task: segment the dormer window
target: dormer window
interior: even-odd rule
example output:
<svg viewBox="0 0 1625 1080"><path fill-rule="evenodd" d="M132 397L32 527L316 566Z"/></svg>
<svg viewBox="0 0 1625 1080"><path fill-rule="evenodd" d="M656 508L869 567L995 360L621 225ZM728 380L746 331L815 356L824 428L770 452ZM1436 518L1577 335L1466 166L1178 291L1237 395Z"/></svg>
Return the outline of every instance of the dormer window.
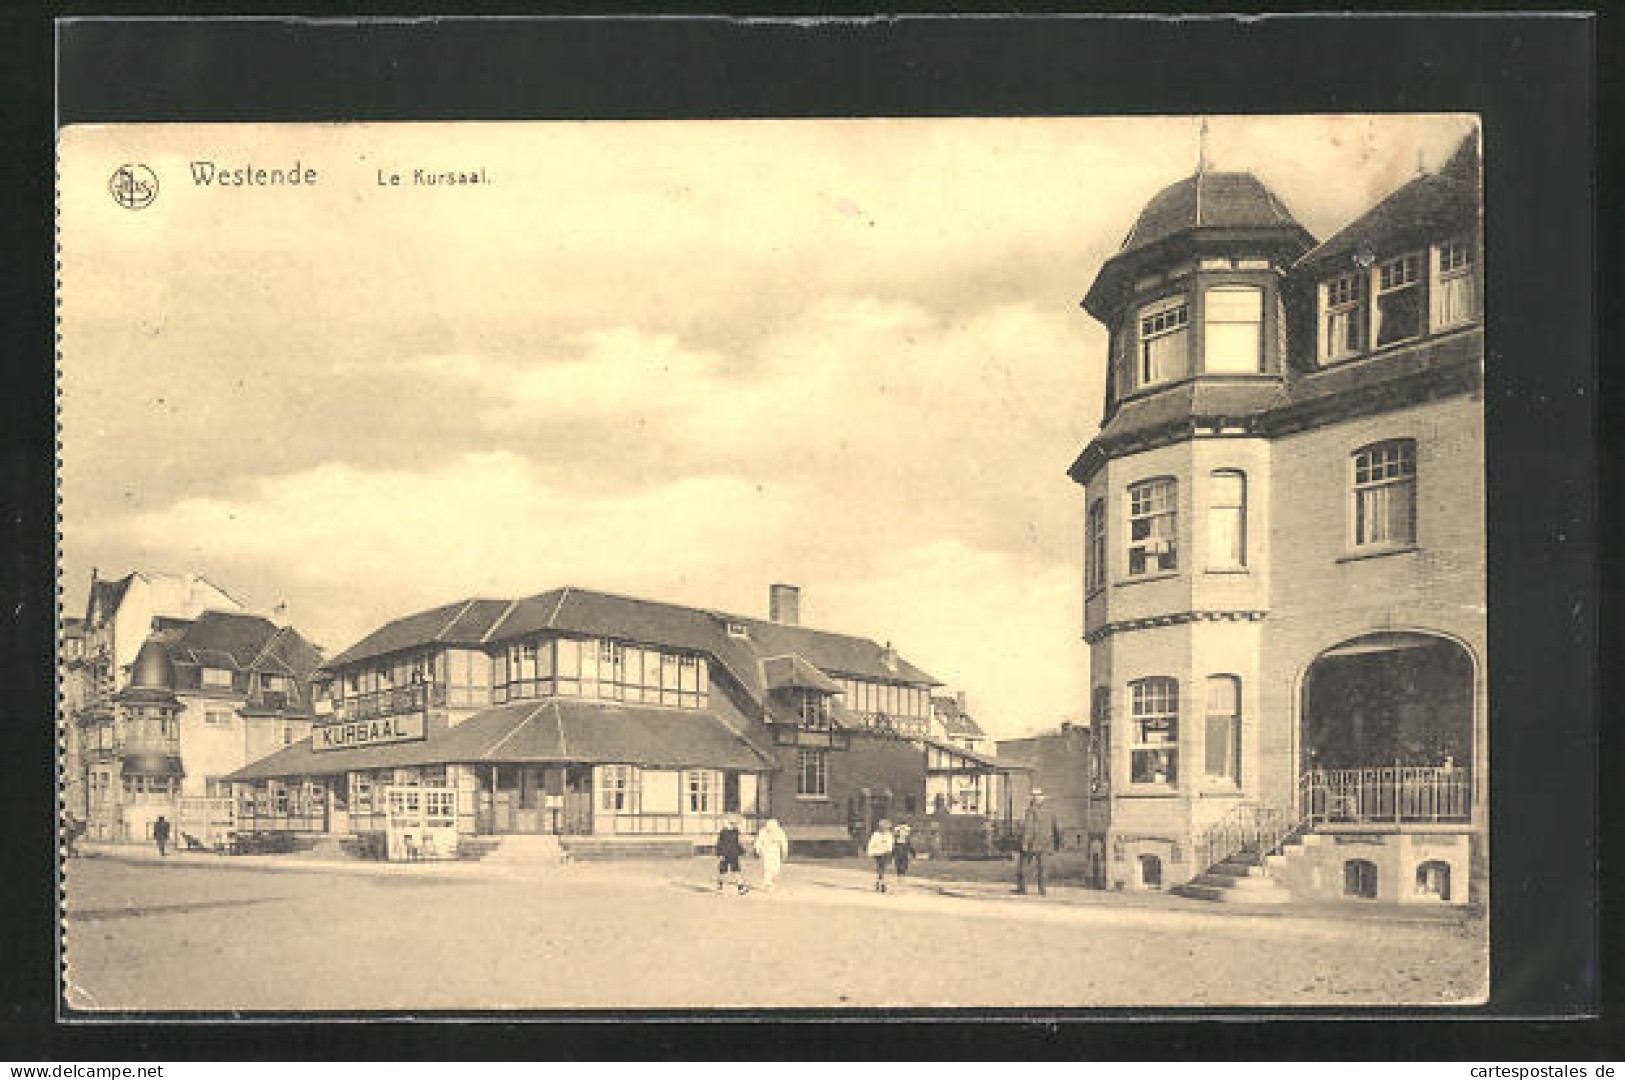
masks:
<svg viewBox="0 0 1625 1080"><path fill-rule="evenodd" d="M729 621L726 625L726 632L730 637L742 639L748 638L748 632L745 625L737 622Z"/></svg>
<svg viewBox="0 0 1625 1080"><path fill-rule="evenodd" d="M1189 350L1188 338L1189 318L1189 301L1184 295L1165 299L1140 310L1138 318L1139 331L1136 370L1136 385L1142 387L1172 381L1187 375Z"/></svg>
<svg viewBox="0 0 1625 1080"><path fill-rule="evenodd" d="M1212 287L1206 291L1204 308L1205 336L1203 370L1208 373L1235 374L1252 374L1261 371L1262 354L1263 291L1259 288L1247 286Z"/></svg>
<svg viewBox="0 0 1625 1080"><path fill-rule="evenodd" d="M230 689L232 685L232 672L227 669L204 667L201 670L201 684L204 688L217 689Z"/></svg>
<svg viewBox="0 0 1625 1080"><path fill-rule="evenodd" d="M1445 329L1471 321L1476 316L1475 287L1473 272L1474 253L1466 238L1457 238L1435 246L1433 250L1434 272L1432 291L1432 328L1436 330Z"/></svg>
<svg viewBox="0 0 1625 1080"><path fill-rule="evenodd" d="M1420 256L1414 252L1382 262L1378 267L1375 300L1375 345L1379 347L1419 337L1422 331L1422 305L1421 301Z"/></svg>

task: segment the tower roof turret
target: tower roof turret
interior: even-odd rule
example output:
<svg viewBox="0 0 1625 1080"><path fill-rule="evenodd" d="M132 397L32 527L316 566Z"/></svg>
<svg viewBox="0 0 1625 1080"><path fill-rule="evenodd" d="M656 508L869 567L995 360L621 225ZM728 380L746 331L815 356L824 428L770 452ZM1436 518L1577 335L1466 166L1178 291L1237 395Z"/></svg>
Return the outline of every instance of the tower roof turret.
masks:
<svg viewBox="0 0 1625 1080"><path fill-rule="evenodd" d="M1234 254L1277 256L1287 263L1313 246L1314 240L1276 195L1253 174L1244 172L1217 172L1202 168L1158 192L1141 211L1116 254L1105 263L1082 303L1087 311L1106 322L1124 288L1142 268L1211 250Z"/></svg>

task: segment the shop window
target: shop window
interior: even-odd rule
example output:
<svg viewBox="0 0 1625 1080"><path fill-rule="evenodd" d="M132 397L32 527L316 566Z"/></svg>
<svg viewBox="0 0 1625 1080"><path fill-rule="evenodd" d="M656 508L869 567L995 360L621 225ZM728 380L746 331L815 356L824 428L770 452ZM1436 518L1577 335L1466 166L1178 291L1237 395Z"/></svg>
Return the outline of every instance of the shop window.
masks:
<svg viewBox="0 0 1625 1080"><path fill-rule="evenodd" d="M1372 861L1361 859L1347 860L1344 865L1344 896L1372 899L1377 898L1378 877L1376 865Z"/></svg>
<svg viewBox="0 0 1625 1080"><path fill-rule="evenodd" d="M796 791L797 797L818 798L826 798L828 793L827 751L812 749L799 749L797 753L796 770L797 784Z"/></svg>
<svg viewBox="0 0 1625 1080"><path fill-rule="evenodd" d="M1370 445L1354 452L1352 456L1352 541L1355 548L1404 546L1415 542L1416 512L1416 448L1413 440L1401 439Z"/></svg>
<svg viewBox="0 0 1625 1080"><path fill-rule="evenodd" d="M1242 569L1247 565L1246 534L1246 476L1239 470L1224 469L1212 472L1209 477L1208 522L1209 539L1208 550L1209 567L1216 569Z"/></svg>
<svg viewBox="0 0 1625 1080"><path fill-rule="evenodd" d="M1086 527L1086 559L1087 571L1086 586L1091 592L1103 587L1106 581L1106 508L1104 499L1096 499L1089 508Z"/></svg>
<svg viewBox="0 0 1625 1080"><path fill-rule="evenodd" d="M1232 675L1211 676L1207 682L1207 704L1205 738L1205 776L1239 786L1240 780L1241 705L1240 698L1240 679Z"/></svg>
<svg viewBox="0 0 1625 1080"><path fill-rule="evenodd" d="M1256 287L1225 286L1207 289L1205 296L1204 318L1205 324L1204 371L1208 373L1235 374L1258 373L1262 367L1263 290Z"/></svg>
<svg viewBox="0 0 1625 1080"><path fill-rule="evenodd" d="M1177 680L1169 677L1154 677L1131 682L1131 781L1136 784L1173 786L1178 782L1178 748L1179 696Z"/></svg>
<svg viewBox="0 0 1625 1080"><path fill-rule="evenodd" d="M1419 864L1416 873L1416 895L1447 902L1451 899L1451 876L1449 863L1438 860L1430 860Z"/></svg>
<svg viewBox="0 0 1625 1080"><path fill-rule="evenodd" d="M1189 342L1189 303L1186 297L1180 296L1160 301L1141 310L1138 317L1139 334L1138 345L1137 386L1145 387L1180 379L1188 373Z"/></svg>
<svg viewBox="0 0 1625 1080"><path fill-rule="evenodd" d="M1422 316L1420 266L1420 254L1411 253L1385 261L1377 266L1377 284L1375 296L1376 345L1380 347L1420 336L1422 329Z"/></svg>
<svg viewBox="0 0 1625 1080"><path fill-rule="evenodd" d="M1177 569L1177 481L1170 477L1162 477L1131 485L1128 489L1129 514L1128 574L1134 576Z"/></svg>
<svg viewBox="0 0 1625 1080"><path fill-rule="evenodd" d="M1321 322L1320 354L1323 361L1336 361L1364 351L1367 319L1366 296L1366 275L1362 273L1349 273L1331 279L1320 286Z"/></svg>
<svg viewBox="0 0 1625 1080"><path fill-rule="evenodd" d="M1162 862L1159 856L1152 854L1140 854L1138 858L1141 885L1148 889L1160 889L1162 885Z"/></svg>
<svg viewBox="0 0 1625 1080"><path fill-rule="evenodd" d="M1457 238L1435 246L1432 250L1433 276L1430 292L1432 299L1432 328L1437 330L1450 328L1471 321L1476 315L1476 284L1474 278L1474 250L1466 238Z"/></svg>

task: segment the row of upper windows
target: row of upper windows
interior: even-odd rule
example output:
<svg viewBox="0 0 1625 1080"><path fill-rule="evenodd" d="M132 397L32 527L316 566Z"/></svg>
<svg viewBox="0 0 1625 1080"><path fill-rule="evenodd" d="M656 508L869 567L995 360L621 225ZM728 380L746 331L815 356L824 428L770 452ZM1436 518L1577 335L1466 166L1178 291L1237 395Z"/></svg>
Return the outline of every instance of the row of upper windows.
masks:
<svg viewBox="0 0 1625 1080"><path fill-rule="evenodd" d="M1459 237L1419 250L1402 253L1322 282L1319 287L1317 358L1325 364L1467 324L1475 318L1478 310L1475 249L1468 238Z"/></svg>
<svg viewBox="0 0 1625 1080"><path fill-rule="evenodd" d="M1351 453L1349 489L1349 547L1356 552L1408 547L1416 542L1416 449L1414 440L1400 439L1367 445ZM1175 571L1179 568L1178 480L1160 476L1133 484L1126 489L1126 575L1133 578ZM1248 496L1245 472L1223 468L1210 473L1206 514L1209 570L1242 570L1248 565ZM1107 510L1105 499L1096 499L1089 508L1086 523L1086 586L1092 592L1106 585L1108 561Z"/></svg>
<svg viewBox="0 0 1625 1080"><path fill-rule="evenodd" d="M1416 251L1403 253L1319 283L1317 302L1317 359L1325 364L1467 324L1476 317L1478 307L1474 249L1469 238L1459 237ZM1119 377L1128 391L1179 381L1196 371L1208 374L1252 374L1265 370L1265 288L1226 282L1201 289L1203 336L1199 357L1192 356L1192 291L1165 296L1138 308L1127 332L1128 362Z"/></svg>
<svg viewBox="0 0 1625 1080"><path fill-rule="evenodd" d="M708 705L710 664L705 656L634 645L609 639L541 638L507 644L492 657L489 679L495 703L556 695L579 696L701 709ZM415 681L445 683L449 664L453 687L483 681L478 665L469 663L468 650L440 649L401 654L348 669L332 685L331 695L337 701L411 685ZM929 693L926 689L843 676L837 680L845 707L858 714L925 720L929 715ZM452 704L480 704L478 700L459 699Z"/></svg>

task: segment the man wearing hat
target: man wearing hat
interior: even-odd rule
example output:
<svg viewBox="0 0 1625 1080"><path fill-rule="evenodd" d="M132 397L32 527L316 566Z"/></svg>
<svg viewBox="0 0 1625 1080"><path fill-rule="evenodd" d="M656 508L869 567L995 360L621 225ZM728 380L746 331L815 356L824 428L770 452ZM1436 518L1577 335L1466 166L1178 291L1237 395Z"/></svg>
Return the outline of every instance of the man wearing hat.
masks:
<svg viewBox="0 0 1625 1080"><path fill-rule="evenodd" d="M1016 893L1025 895L1028 863L1032 862L1038 895L1046 895L1044 880L1044 857L1059 850L1061 843L1061 831L1057 820L1045 805L1042 789L1034 788L1021 826L1016 868Z"/></svg>

